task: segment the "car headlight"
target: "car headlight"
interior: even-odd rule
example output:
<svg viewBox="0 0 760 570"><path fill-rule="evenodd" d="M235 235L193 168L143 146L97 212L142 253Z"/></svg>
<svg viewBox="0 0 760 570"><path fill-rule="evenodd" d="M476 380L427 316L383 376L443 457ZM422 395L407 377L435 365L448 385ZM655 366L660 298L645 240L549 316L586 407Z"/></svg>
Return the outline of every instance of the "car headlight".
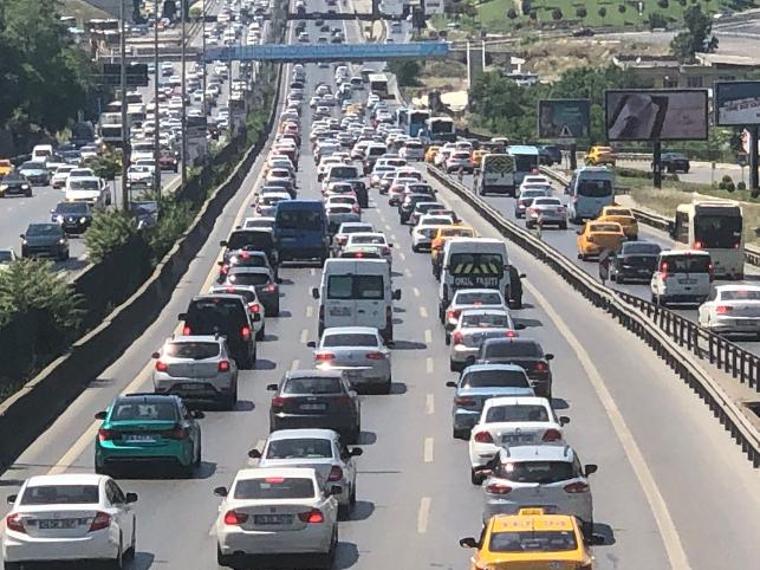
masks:
<svg viewBox="0 0 760 570"><path fill-rule="evenodd" d="M21 188L25 190L29 188L29 185L27 184L22 184Z"/></svg>
<svg viewBox="0 0 760 570"><path fill-rule="evenodd" d="M58 243L62 245L63 244L65 244L65 240L66 239L62 238L58 240Z"/></svg>
<svg viewBox="0 0 760 570"><path fill-rule="evenodd" d="M56 220L58 223L62 223L64 220L64 219L63 215L60 215L60 214L56 216Z"/></svg>
<svg viewBox="0 0 760 570"><path fill-rule="evenodd" d="M25 245L29 242L24 238L22 238L22 244Z"/></svg>
<svg viewBox="0 0 760 570"><path fill-rule="evenodd" d="M9 186L6 184L0 184L0 190L5 191L7 190Z"/></svg>
<svg viewBox="0 0 760 570"><path fill-rule="evenodd" d="M81 218L80 216L79 222L81 223L85 223L87 220L87 218L83 216Z"/></svg>

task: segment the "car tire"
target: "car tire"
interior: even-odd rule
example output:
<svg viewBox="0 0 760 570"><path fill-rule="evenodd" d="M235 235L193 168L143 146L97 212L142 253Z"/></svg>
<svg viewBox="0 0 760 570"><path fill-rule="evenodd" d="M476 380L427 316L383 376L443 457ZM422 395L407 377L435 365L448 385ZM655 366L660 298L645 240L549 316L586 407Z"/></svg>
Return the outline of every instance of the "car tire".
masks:
<svg viewBox="0 0 760 570"><path fill-rule="evenodd" d="M445 334L445 345L449 346L451 343L451 336L447 331Z"/></svg>
<svg viewBox="0 0 760 570"><path fill-rule="evenodd" d="M384 395L388 395L391 394L392 390L392 379L390 378L389 377L388 381L381 385L379 389L379 393Z"/></svg>
<svg viewBox="0 0 760 570"><path fill-rule="evenodd" d="M594 523L592 518L590 521L582 521L582 531L585 544L591 544L593 539Z"/></svg>
<svg viewBox="0 0 760 570"><path fill-rule="evenodd" d="M265 328L265 323L260 330L256 333L256 340L258 341L262 341L265 337L266 333Z"/></svg>
<svg viewBox="0 0 760 570"><path fill-rule="evenodd" d="M413 244L411 248L414 253L418 253L419 251L419 247Z"/></svg>
<svg viewBox="0 0 760 570"><path fill-rule="evenodd" d="M568 226L567 222L564 222L559 224L559 229L562 230L567 230Z"/></svg>
<svg viewBox="0 0 760 570"><path fill-rule="evenodd" d="M133 518L133 530L131 543L129 548L125 551L124 555L124 559L128 561L134 560L136 555L136 518Z"/></svg>
<svg viewBox="0 0 760 570"><path fill-rule="evenodd" d="M471 483L476 486L481 486L483 481L485 480L485 478L483 474L478 472L473 468L471 468Z"/></svg>
<svg viewBox="0 0 760 570"><path fill-rule="evenodd" d="M120 534L119 545L116 558L110 562L108 566L114 570L123 570L124 566L123 538Z"/></svg>
<svg viewBox="0 0 760 570"><path fill-rule="evenodd" d="M465 429L459 429L453 426L452 431L452 438L455 439L460 440L467 439L467 435L469 430Z"/></svg>
<svg viewBox="0 0 760 570"><path fill-rule="evenodd" d="M611 274L611 281L615 281L617 284L621 285L625 284L626 280L621 276L615 276L615 278L613 280Z"/></svg>
<svg viewBox="0 0 760 570"><path fill-rule="evenodd" d="M226 555L222 554L221 550L219 545L217 545L217 565L224 567L232 567L232 561L233 557L230 555Z"/></svg>
<svg viewBox="0 0 760 570"><path fill-rule="evenodd" d="M237 403L238 397L238 390L236 384L235 387L231 395L225 396L222 400L222 408L226 411L231 411L235 409Z"/></svg>
<svg viewBox="0 0 760 570"><path fill-rule="evenodd" d="M334 536L328 553L318 556L317 568L327 570L333 568L336 559L338 540L338 529L336 524L334 532Z"/></svg>
<svg viewBox="0 0 760 570"><path fill-rule="evenodd" d="M354 429L349 432L348 433L346 438L347 444L357 445L360 439L361 429L360 425Z"/></svg>
<svg viewBox="0 0 760 570"><path fill-rule="evenodd" d="M25 193L25 196L30 198L34 195L33 194L31 190L29 192Z"/></svg>

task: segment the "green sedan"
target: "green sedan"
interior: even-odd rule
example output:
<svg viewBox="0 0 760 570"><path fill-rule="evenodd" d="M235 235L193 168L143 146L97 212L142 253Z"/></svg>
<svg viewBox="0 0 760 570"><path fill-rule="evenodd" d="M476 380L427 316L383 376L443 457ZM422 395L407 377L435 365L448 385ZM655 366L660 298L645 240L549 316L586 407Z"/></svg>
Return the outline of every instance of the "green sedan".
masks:
<svg viewBox="0 0 760 570"><path fill-rule="evenodd" d="M186 476L192 476L194 469L201 463L201 427L195 420L204 417L201 411L189 411L178 396L150 394L133 394L117 397L107 410L97 413L95 418L103 420L95 441L95 469L97 473L108 474L115 468L139 464L169 464L180 467Z"/></svg>

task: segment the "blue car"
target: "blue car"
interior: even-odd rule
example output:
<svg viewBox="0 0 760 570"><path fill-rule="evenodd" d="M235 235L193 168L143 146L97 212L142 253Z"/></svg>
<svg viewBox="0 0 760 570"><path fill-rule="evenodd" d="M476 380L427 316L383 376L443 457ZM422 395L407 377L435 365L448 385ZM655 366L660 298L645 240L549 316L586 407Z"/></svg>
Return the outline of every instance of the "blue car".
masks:
<svg viewBox="0 0 760 570"><path fill-rule="evenodd" d="M323 203L316 200L286 200L278 203L274 214L275 220L273 231L273 237L279 261L302 260L311 260L318 259L322 264L329 257L330 245L328 230L328 222Z"/></svg>

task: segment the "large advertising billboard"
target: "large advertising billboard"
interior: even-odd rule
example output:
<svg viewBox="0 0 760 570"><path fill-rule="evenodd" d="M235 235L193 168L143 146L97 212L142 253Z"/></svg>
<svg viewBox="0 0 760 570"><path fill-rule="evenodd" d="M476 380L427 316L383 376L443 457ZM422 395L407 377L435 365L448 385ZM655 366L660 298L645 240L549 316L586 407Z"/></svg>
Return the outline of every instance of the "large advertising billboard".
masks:
<svg viewBox="0 0 760 570"><path fill-rule="evenodd" d="M695 140L706 140L708 135L708 92L704 89L664 90L609 90L605 92L605 121L608 139L612 141Z"/></svg>
<svg viewBox="0 0 760 570"><path fill-rule="evenodd" d="M733 81L731 82L718 82L714 84L714 95L715 123L719 126L741 126L760 125L760 81Z"/></svg>
<svg viewBox="0 0 760 570"><path fill-rule="evenodd" d="M590 101L586 99L547 99L538 101L538 137L542 139L573 139L588 138L590 130Z"/></svg>

